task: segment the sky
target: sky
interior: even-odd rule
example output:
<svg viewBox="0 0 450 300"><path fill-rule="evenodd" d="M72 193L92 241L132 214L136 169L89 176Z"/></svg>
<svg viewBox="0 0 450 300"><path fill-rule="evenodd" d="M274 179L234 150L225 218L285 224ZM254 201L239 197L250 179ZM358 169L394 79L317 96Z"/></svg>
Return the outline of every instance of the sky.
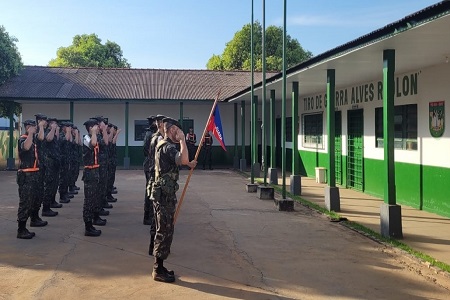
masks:
<svg viewBox="0 0 450 300"><path fill-rule="evenodd" d="M243 26L251 23L252 11L252 0L38 0L0 0L0 23L10 35L18 39L17 46L25 65L46 66L51 59L55 58L57 49L71 45L73 37L78 34L97 34L103 43L109 40L118 44L132 68L179 69L206 69L207 62L213 54L221 55L226 45ZM287 0L287 34L298 40L303 48L317 55L355 39L403 18L408 15L438 2L434 0ZM284 0L265 0L265 19L266 27L272 25L283 27ZM253 19L262 23L263 0L253 0Z"/></svg>

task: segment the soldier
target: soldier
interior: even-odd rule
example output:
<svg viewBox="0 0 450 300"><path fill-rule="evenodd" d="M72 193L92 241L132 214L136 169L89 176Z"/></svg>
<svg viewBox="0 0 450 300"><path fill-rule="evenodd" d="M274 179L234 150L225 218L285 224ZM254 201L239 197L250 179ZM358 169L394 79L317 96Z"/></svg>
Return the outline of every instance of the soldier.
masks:
<svg viewBox="0 0 450 300"><path fill-rule="evenodd" d="M99 124L99 130L97 134L97 139L99 146L99 174L100 172L99 186L98 186L100 194L99 195L100 200L98 209L97 213L100 215L109 215L109 211L104 210L104 208L114 208L107 200L107 192L108 170L108 160L109 155L108 151L109 137L107 130L107 126L108 120L102 116L96 116L92 118L97 120ZM95 219L94 222L95 225Z"/></svg>
<svg viewBox="0 0 450 300"><path fill-rule="evenodd" d="M69 189L69 193L74 194L78 194L79 187L76 186L76 181L78 180L80 164L80 149L82 144L81 142L80 133L77 126L73 125L72 130L72 143L70 149L70 170Z"/></svg>
<svg viewBox="0 0 450 300"><path fill-rule="evenodd" d="M209 165L209 169L212 170L212 154L211 156L213 140L211 135L210 134L209 130L204 137L203 148L203 170L205 170L206 164L207 162Z"/></svg>
<svg viewBox="0 0 450 300"><path fill-rule="evenodd" d="M193 132L193 128L192 127L188 129L190 130L186 136L186 140L189 153L189 160L191 161L194 159L196 151L196 146L195 148L196 140L196 134Z"/></svg>
<svg viewBox="0 0 450 300"><path fill-rule="evenodd" d="M171 118L163 118L165 138L156 145L155 164L155 181L152 190L151 199L153 200L156 224L156 235L154 241L154 247L153 254L155 257L155 262L153 268L152 276L155 281L168 282L175 282L175 277L173 271L167 270L163 265L164 260L168 257L173 238L174 226L173 222L177 199L176 192L179 187L177 183L179 175L179 165L186 165L191 168L195 168L197 161L189 161L189 159L185 137L179 122ZM180 143L180 151L176 150L175 143Z"/></svg>
<svg viewBox="0 0 450 300"><path fill-rule="evenodd" d="M153 206L149 198L149 195L147 191L147 187L149 183L150 177L150 169L149 162L152 161L154 162L154 158L150 158L149 150L150 148L150 144L152 137L157 130L157 126L154 124L156 120L156 116L150 116L147 118L148 122L148 128L146 128L146 133L144 138L143 147L143 152L144 156L143 167L146 180L144 202L144 212L143 225L150 225L152 224L150 216L153 216Z"/></svg>
<svg viewBox="0 0 450 300"><path fill-rule="evenodd" d="M44 177L44 194L43 203L42 216L52 217L57 215L59 213L50 209L61 207L62 205L57 203L55 199L58 187L58 180L60 164L60 157L58 139L59 133L59 129L56 118L47 118L48 126L42 138L44 153L42 161L44 165L45 172Z"/></svg>
<svg viewBox="0 0 450 300"><path fill-rule="evenodd" d="M99 146L97 138L99 129L97 119L90 119L84 123L88 134L83 137L83 158L84 168L82 180L84 181L84 193L83 216L83 220L85 224L85 236L92 236L96 237L101 235L101 230L97 230L93 225L96 220L99 226L99 222L105 225L106 221L99 218L98 214L99 200L99 184L100 176L99 172L100 168L99 161Z"/></svg>
<svg viewBox="0 0 450 300"><path fill-rule="evenodd" d="M116 202L118 199L112 196L113 188L115 180L115 176L117 164L117 148L116 144L118 136L121 131L118 127L113 124L109 123L107 129L109 137L109 142L108 146L109 150L108 169L107 192L107 202Z"/></svg>
<svg viewBox="0 0 450 300"><path fill-rule="evenodd" d="M59 138L60 159L59 182L59 187L60 203L70 203L70 198L74 195L69 195L68 190L69 183L70 165L71 161L70 156L71 156L72 134L72 128L73 124L69 122L60 122L61 130Z"/></svg>
<svg viewBox="0 0 450 300"><path fill-rule="evenodd" d="M37 149L34 135L36 131L36 124L34 120L27 120L23 123L27 132L19 138L18 147L20 162L20 166L17 175L17 180L19 195L18 218L17 217L18 227L17 238L24 239L30 239L35 236L35 232L29 232L26 226L28 218L31 217L30 227L40 227L45 226L49 223L40 219L38 215L39 207L36 203L39 203L39 191L41 182L41 178L39 170L39 163Z"/></svg>
<svg viewBox="0 0 450 300"><path fill-rule="evenodd" d="M164 129L162 120L167 117L158 114L155 118L156 124L158 131L154 133L150 142L149 151L149 180L147 186L147 193L149 200L152 201L150 198L151 191L155 180L155 159L156 147L159 141L163 139L164 133ZM149 251L149 255L153 255L154 242L154 238L156 234L156 225L155 221L153 203L151 202L151 207L145 212L144 219L144 224L146 224L146 216L148 222L150 226L150 236Z"/></svg>
<svg viewBox="0 0 450 300"><path fill-rule="evenodd" d="M46 170L46 163L45 158L46 154L45 143L44 138L45 140L45 135L48 124L47 120L47 116L39 113L35 115L36 118L37 132L35 135L35 143L37 148L37 152L39 159L40 166L39 167L40 178L39 191L37 192L39 195L39 201L36 205L36 210L38 211L43 203L44 197L44 181ZM62 207L62 204L57 203L55 201L49 206L53 208L58 208ZM57 212L49 211L48 214L57 214Z"/></svg>

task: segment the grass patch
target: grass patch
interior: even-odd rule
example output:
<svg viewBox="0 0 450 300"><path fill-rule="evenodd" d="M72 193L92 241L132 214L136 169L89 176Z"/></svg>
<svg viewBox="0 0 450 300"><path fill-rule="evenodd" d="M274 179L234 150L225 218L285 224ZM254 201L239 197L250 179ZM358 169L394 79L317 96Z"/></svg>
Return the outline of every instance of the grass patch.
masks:
<svg viewBox="0 0 450 300"><path fill-rule="evenodd" d="M377 241L402 250L411 255L425 262L428 262L432 266L436 267L446 272L450 273L450 265L437 260L430 256L419 251L413 249L409 246L395 239L387 238L376 232L360 224L347 220L337 213L333 211L329 211L325 208L317 204L304 199L299 196L294 195L286 191L286 196L303 205L327 216L332 220L342 220L344 225ZM276 185L266 184L274 188L274 190L281 194L282 192L282 188ZM264 182L263 178L255 178L255 182L263 185ZM248 174L244 172L238 171L236 172L247 178Z"/></svg>

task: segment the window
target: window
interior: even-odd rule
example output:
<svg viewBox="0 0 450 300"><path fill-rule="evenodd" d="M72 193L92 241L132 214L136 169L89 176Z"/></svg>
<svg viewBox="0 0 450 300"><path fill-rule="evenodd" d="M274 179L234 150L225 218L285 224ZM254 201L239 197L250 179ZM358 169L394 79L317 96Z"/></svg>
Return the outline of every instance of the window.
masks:
<svg viewBox="0 0 450 300"><path fill-rule="evenodd" d="M292 117L287 117L286 120L286 142L292 142Z"/></svg>
<svg viewBox="0 0 450 300"><path fill-rule="evenodd" d="M146 120L136 120L134 121L135 125L135 141L143 141L145 137L146 132L146 128L148 128L148 121Z"/></svg>
<svg viewBox="0 0 450 300"><path fill-rule="evenodd" d="M413 150L417 150L417 104L395 106L394 119L394 149ZM382 148L384 144L383 137L383 107L375 108L375 124L376 148Z"/></svg>
<svg viewBox="0 0 450 300"><path fill-rule="evenodd" d="M302 130L303 128L303 147L308 148L312 148L323 149L323 113L317 114L302 115L303 123Z"/></svg>

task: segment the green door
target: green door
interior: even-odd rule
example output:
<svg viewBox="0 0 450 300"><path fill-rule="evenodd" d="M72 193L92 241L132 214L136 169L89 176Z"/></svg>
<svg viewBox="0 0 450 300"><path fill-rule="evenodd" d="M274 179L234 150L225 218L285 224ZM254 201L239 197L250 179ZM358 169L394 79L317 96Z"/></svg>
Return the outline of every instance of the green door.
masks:
<svg viewBox="0 0 450 300"><path fill-rule="evenodd" d="M348 135L347 148L348 152L347 163L347 187L350 188L361 191L364 191L363 168L363 112L362 108L357 110L348 110Z"/></svg>
<svg viewBox="0 0 450 300"><path fill-rule="evenodd" d="M342 185L342 115L341 111L336 111L335 114L335 176L336 184L338 185Z"/></svg>

